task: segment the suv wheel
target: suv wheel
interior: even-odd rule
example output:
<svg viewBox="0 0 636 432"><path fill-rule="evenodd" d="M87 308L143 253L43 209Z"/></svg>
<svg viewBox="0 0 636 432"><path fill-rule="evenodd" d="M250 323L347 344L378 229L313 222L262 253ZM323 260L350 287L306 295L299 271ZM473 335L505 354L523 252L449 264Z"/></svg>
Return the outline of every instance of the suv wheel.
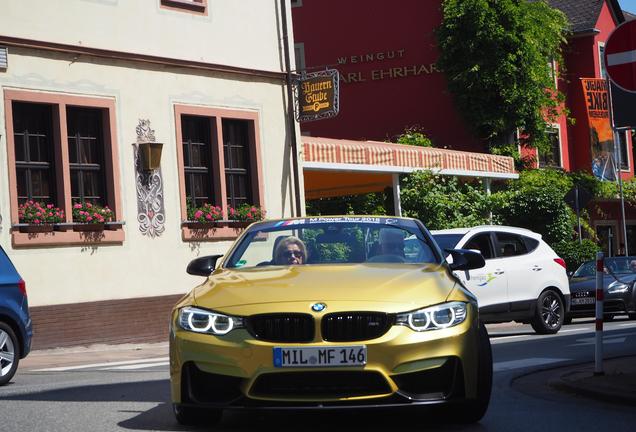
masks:
<svg viewBox="0 0 636 432"><path fill-rule="evenodd" d="M10 381L14 375L17 369L20 357L18 341L12 329L5 322L0 322L0 386L4 385Z"/></svg>
<svg viewBox="0 0 636 432"><path fill-rule="evenodd" d="M533 329L539 334L553 334L559 331L564 321L564 307L563 302L559 294L552 290L545 290L538 298L534 317L531 323Z"/></svg>

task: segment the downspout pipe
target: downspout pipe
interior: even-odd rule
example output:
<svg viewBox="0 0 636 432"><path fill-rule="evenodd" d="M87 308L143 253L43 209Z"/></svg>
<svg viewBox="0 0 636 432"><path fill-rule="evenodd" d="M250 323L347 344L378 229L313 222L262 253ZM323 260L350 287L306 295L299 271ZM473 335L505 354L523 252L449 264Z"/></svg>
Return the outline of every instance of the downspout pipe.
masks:
<svg viewBox="0 0 636 432"><path fill-rule="evenodd" d="M293 186L295 194L295 216L299 217L302 216L298 160L298 146L295 128L294 101L293 96L293 79L290 59L288 30L287 19L287 0L281 0L282 27L283 35L283 45L285 61L285 66L288 108L287 110L292 156Z"/></svg>

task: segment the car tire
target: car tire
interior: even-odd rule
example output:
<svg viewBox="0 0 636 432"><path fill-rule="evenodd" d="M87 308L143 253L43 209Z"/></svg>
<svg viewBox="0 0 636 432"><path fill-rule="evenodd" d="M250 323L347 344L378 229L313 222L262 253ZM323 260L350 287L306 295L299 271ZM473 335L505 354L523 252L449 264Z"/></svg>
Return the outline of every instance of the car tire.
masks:
<svg viewBox="0 0 636 432"><path fill-rule="evenodd" d="M485 325L482 323L479 328L479 353L478 364L477 387L477 395L475 399L470 399L463 402L457 410L453 409L451 417L454 422L466 424L477 422L483 418L488 408L492 390L493 367L491 343Z"/></svg>
<svg viewBox="0 0 636 432"><path fill-rule="evenodd" d="M615 316L611 314L604 314L603 317L603 321L606 322L610 322L614 320Z"/></svg>
<svg viewBox="0 0 636 432"><path fill-rule="evenodd" d="M565 317L563 300L559 294L552 290L547 290L542 292L538 299L535 311L535 315L530 324L537 334L554 334L558 332L562 326Z"/></svg>
<svg viewBox="0 0 636 432"><path fill-rule="evenodd" d="M207 425L214 425L220 422L222 417L223 411L220 409L210 409L187 406L179 404L173 404L173 411L176 419L179 424L188 426Z"/></svg>
<svg viewBox="0 0 636 432"><path fill-rule="evenodd" d="M20 357L20 347L16 336L12 328L4 322L0 322L0 386L7 384L14 376L17 370Z"/></svg>

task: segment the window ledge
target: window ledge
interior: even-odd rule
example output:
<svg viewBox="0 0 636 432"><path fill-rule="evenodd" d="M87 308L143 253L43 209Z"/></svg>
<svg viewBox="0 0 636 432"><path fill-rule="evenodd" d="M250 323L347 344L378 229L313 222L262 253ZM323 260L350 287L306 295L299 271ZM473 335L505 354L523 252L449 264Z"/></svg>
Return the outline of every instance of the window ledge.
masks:
<svg viewBox="0 0 636 432"><path fill-rule="evenodd" d="M124 221L105 223L105 230L80 232L73 231L73 226L80 224L66 223L54 224L54 231L46 232L20 232L20 227L30 226L28 224L16 224L12 225L12 243L14 247L51 246L97 245L123 244L125 238L125 234L123 229Z"/></svg>
<svg viewBox="0 0 636 432"><path fill-rule="evenodd" d="M217 221L209 223L202 222L200 223L189 221L182 221L182 237L184 241L192 241L197 242L225 240L234 240L240 235L249 223L238 221Z"/></svg>
<svg viewBox="0 0 636 432"><path fill-rule="evenodd" d="M197 13L206 13L207 4L206 0L199 1L189 0L161 0L161 5L173 9L180 9L185 11L189 11Z"/></svg>

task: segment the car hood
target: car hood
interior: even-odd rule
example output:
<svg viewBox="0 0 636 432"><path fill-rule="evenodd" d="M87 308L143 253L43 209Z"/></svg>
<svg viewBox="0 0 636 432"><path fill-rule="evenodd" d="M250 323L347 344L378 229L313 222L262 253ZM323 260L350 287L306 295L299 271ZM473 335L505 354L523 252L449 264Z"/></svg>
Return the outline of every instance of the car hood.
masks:
<svg viewBox="0 0 636 432"><path fill-rule="evenodd" d="M326 302L330 311L355 309L360 310L369 309L390 312L404 311L445 302L455 285L455 281L451 279L443 266L437 265L422 266L398 264L359 264L355 265L322 265L258 267L247 269L219 269L212 274L206 283L195 289L194 298L197 306L228 313L248 314L278 310L282 312L309 310L309 305L315 302Z"/></svg>

